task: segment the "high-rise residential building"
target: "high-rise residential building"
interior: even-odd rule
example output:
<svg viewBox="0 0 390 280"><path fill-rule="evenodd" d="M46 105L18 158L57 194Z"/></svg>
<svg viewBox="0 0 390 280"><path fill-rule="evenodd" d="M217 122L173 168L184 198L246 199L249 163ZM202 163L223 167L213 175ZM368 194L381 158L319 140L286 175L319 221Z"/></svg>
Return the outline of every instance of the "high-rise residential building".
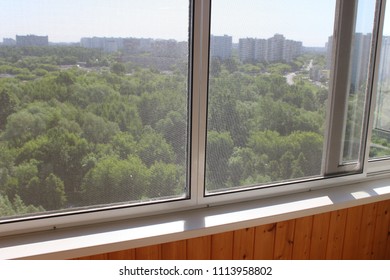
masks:
<svg viewBox="0 0 390 280"><path fill-rule="evenodd" d="M369 62L370 55L371 41L371 34L354 33L354 40L352 48L352 55L351 78L351 87L353 87L353 90L357 90L361 89L361 87L366 85L367 79L368 68L367 66Z"/></svg>
<svg viewBox="0 0 390 280"><path fill-rule="evenodd" d="M254 60L259 62L263 62L267 60L267 48L268 44L266 39L256 39L255 44L255 53Z"/></svg>
<svg viewBox="0 0 390 280"><path fill-rule="evenodd" d="M232 37L227 35L221 36L216 36L212 35L210 39L210 54L211 58L215 58L217 57L221 59L227 59L231 57L232 55Z"/></svg>
<svg viewBox="0 0 390 280"><path fill-rule="evenodd" d="M16 40L15 40L11 38L3 38L3 44L1 45L6 46L15 46L16 44Z"/></svg>
<svg viewBox="0 0 390 280"><path fill-rule="evenodd" d="M239 57L240 61L245 62L253 62L255 59L255 53L256 39L252 38L243 38L239 39Z"/></svg>
<svg viewBox="0 0 390 280"><path fill-rule="evenodd" d="M327 58L326 56L327 68L328 69L330 70L332 66L332 61L333 61L332 57L333 49L333 36L329 36L328 38L328 42L326 44Z"/></svg>
<svg viewBox="0 0 390 280"><path fill-rule="evenodd" d="M16 46L26 47L27 46L49 46L48 36L47 36L27 35L23 36L16 35Z"/></svg>
<svg viewBox="0 0 390 280"><path fill-rule="evenodd" d="M273 37L268 39L267 54L267 61L270 62L275 62L282 61L283 59L283 53L285 37L283 35L279 34L275 34Z"/></svg>
<svg viewBox="0 0 390 280"><path fill-rule="evenodd" d="M128 55L133 55L141 53L151 52L152 50L154 40L149 38L148 39L142 38L126 38L124 39L123 40L123 48L124 52Z"/></svg>
<svg viewBox="0 0 390 280"><path fill-rule="evenodd" d="M283 61L287 62L291 62L292 60L302 54L302 42L290 40L286 40L284 41L283 52Z"/></svg>
<svg viewBox="0 0 390 280"><path fill-rule="evenodd" d="M185 56L187 52L188 48L186 43L180 43L175 40L171 39L172 40L154 40L152 44L152 48L151 50L153 55L157 57L166 57L175 58Z"/></svg>
<svg viewBox="0 0 390 280"><path fill-rule="evenodd" d="M358 90L365 90L361 87L366 85L367 78L367 66L369 62L370 56L371 40L372 34L355 33L354 35L351 52L352 58L351 56L352 63L350 68L351 90L357 91ZM327 50L327 68L331 69L332 65L333 45L334 43L333 36L328 37Z"/></svg>
<svg viewBox="0 0 390 280"><path fill-rule="evenodd" d="M388 137L389 133L384 131L390 131L390 123L388 119L388 106L390 99L390 36L383 36L380 57L380 61L378 75L378 92L376 98L376 116L374 122L374 128L376 129L376 133L381 133L383 136Z"/></svg>
<svg viewBox="0 0 390 280"><path fill-rule="evenodd" d="M85 48L88 48L101 49L104 51L109 53L119 51L117 50L123 49L123 39L121 38L115 38L97 37L94 37L90 38L82 38L80 42L80 45Z"/></svg>
<svg viewBox="0 0 390 280"><path fill-rule="evenodd" d="M379 76L378 78L379 82L384 83L390 86L390 36L383 36L382 41L381 54L381 58L382 64L381 62L379 72Z"/></svg>
<svg viewBox="0 0 390 280"><path fill-rule="evenodd" d="M275 36L271 38L267 39L247 38L243 38L239 40L239 55L240 61L245 62L279 62L283 61L286 62L290 62L302 53L302 42L290 40L286 40L283 35L275 34Z"/></svg>

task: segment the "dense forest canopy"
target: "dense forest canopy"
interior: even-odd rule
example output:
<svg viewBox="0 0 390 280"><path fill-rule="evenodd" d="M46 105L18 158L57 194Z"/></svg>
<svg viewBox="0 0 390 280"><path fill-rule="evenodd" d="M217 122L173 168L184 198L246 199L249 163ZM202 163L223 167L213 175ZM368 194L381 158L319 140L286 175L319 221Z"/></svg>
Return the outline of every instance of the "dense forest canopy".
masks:
<svg viewBox="0 0 390 280"><path fill-rule="evenodd" d="M119 53L104 53L99 50L69 47L0 47L0 216L4 217L39 212L114 203L148 201L160 198L183 197L187 190L189 113L188 73L185 61L179 61L168 71L124 61ZM325 80L315 82L309 79L309 72L306 68L309 63L324 70L325 66L324 56L317 54L305 54L288 64L242 63L235 58L224 61L214 58L210 63L206 180L207 190L211 192L228 188L320 175L326 106L328 91ZM293 84L288 82L285 76L290 73L296 73Z"/></svg>

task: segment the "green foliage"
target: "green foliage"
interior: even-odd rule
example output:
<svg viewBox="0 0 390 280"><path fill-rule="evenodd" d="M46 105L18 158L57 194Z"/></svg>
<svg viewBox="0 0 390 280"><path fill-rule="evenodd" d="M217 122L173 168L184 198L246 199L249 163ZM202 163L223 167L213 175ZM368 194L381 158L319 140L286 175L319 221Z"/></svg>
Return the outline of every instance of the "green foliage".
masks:
<svg viewBox="0 0 390 280"><path fill-rule="evenodd" d="M275 64L270 64L267 68L268 72L272 74L279 75L284 75L289 72L291 72L292 68L291 66L287 64L277 63Z"/></svg>
<svg viewBox="0 0 390 280"><path fill-rule="evenodd" d="M2 89L4 90L0 90L0 130L4 129L8 116L17 111L19 103L19 100L15 94L6 90L7 89Z"/></svg>
<svg viewBox="0 0 390 280"><path fill-rule="evenodd" d="M114 63L111 67L111 71L116 74L121 75L125 74L126 73L126 69L124 64L120 63Z"/></svg>
<svg viewBox="0 0 390 280"><path fill-rule="evenodd" d="M90 142L95 143L106 143L110 142L111 138L119 132L119 128L117 124L113 122L105 120L105 119L94 114L89 112L87 112L81 116L80 120L79 120L83 133L81 134L83 138Z"/></svg>
<svg viewBox="0 0 390 280"><path fill-rule="evenodd" d="M155 162L150 168L150 182L151 184L146 197L154 198L158 198L184 194L185 188L185 181L180 181L180 176L181 172L177 165L173 164L169 164L161 162Z"/></svg>
<svg viewBox="0 0 390 280"><path fill-rule="evenodd" d="M138 155L142 158L143 162L149 167L154 163L160 161L166 163L175 163L175 155L172 147L161 134L159 134L150 127L145 127L137 146Z"/></svg>
<svg viewBox="0 0 390 280"><path fill-rule="evenodd" d="M125 160L122 160L117 157L107 157L98 162L96 166L87 173L83 181L82 188L82 197L88 205L114 203L141 200L147 193L150 185L149 172L148 168L143 164L140 158L132 156Z"/></svg>
<svg viewBox="0 0 390 280"><path fill-rule="evenodd" d="M0 193L0 215L2 218L7 217L11 217L17 215L29 214L38 212L42 212L46 210L41 207L35 207L31 205L26 206L19 196L16 196L11 202L7 196L2 196Z"/></svg>
<svg viewBox="0 0 390 280"><path fill-rule="evenodd" d="M21 215L36 212L132 201L136 202L186 194L190 124L188 105L192 97L188 89L187 63L176 64L171 72L160 72L155 68L146 69L124 60L119 54L107 55L98 50L75 47L49 47L13 48L2 46L0 50L0 74L6 74L0 80L0 216ZM211 59L208 99L206 178L206 188L210 191L249 185L264 184L320 174L321 165L325 104L328 92L304 79L304 74L300 74L293 85L287 84L284 75L291 71L298 71L312 59L316 65L324 65L324 58L302 56L289 64L241 64L236 57L228 60ZM354 99L350 103L352 110L360 104L360 100ZM351 113L349 123L354 125Z"/></svg>
<svg viewBox="0 0 390 280"><path fill-rule="evenodd" d="M227 179L229 175L228 162L233 152L234 144L232 138L228 132L224 132L220 133L215 131L209 131L208 135L207 144L207 148L208 154L206 164L207 179L212 187L210 189L218 188L220 185L224 186Z"/></svg>

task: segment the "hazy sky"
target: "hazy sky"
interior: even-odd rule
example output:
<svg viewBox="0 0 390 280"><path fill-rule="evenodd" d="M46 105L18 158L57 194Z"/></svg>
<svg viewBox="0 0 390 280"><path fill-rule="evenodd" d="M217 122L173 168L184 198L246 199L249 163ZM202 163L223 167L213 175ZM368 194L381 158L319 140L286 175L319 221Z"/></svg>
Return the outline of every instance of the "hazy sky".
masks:
<svg viewBox="0 0 390 280"><path fill-rule="evenodd" d="M0 41L4 38L15 38L15 34L22 35L32 34L39 35L48 35L51 42L78 42L81 37L103 36L110 37L136 37L187 40L188 34L189 0L0 0ZM333 31L335 4L336 0L212 0L212 35L232 35L235 42L244 37L267 38L271 37L276 33L283 34L287 39L300 40L306 46L323 46ZM375 0L361 0L369 4Z"/></svg>

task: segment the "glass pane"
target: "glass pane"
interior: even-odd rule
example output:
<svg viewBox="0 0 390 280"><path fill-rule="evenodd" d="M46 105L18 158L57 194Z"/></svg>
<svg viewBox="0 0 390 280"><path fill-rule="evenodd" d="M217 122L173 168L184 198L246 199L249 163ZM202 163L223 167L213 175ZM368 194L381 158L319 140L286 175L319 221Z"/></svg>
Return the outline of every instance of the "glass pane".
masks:
<svg viewBox="0 0 390 280"><path fill-rule="evenodd" d="M280 0L271 1L263 0L213 0L211 16L210 61L208 102L208 121L206 163L206 191L210 193L244 187L311 177L321 175L325 114L328 94L329 64L327 58L327 50L333 48L328 42L329 36L333 33L335 10L335 1L324 0L315 2L303 0L288 1Z"/></svg>
<svg viewBox="0 0 390 280"><path fill-rule="evenodd" d="M187 159L189 26L189 1L175 0L152 0L134 1L108 0L94 1L58 0L54 1L42 0L4 0L0 5L0 73L0 220L27 214L52 211L58 212L112 205L123 205L182 198L187 196Z"/></svg>
<svg viewBox="0 0 390 280"><path fill-rule="evenodd" d="M370 150L370 158L378 158L390 156L390 4L387 3L382 42L378 79L375 116L372 134Z"/></svg>
<svg viewBox="0 0 390 280"><path fill-rule="evenodd" d="M376 1L374 0L359 0L355 31L352 46L352 50L350 86L348 100L348 110L347 119L345 123L344 146L342 163L358 162L360 158L361 142L363 130L363 121L365 109L366 94L367 84L369 76L368 70L370 61L371 43L374 20Z"/></svg>

